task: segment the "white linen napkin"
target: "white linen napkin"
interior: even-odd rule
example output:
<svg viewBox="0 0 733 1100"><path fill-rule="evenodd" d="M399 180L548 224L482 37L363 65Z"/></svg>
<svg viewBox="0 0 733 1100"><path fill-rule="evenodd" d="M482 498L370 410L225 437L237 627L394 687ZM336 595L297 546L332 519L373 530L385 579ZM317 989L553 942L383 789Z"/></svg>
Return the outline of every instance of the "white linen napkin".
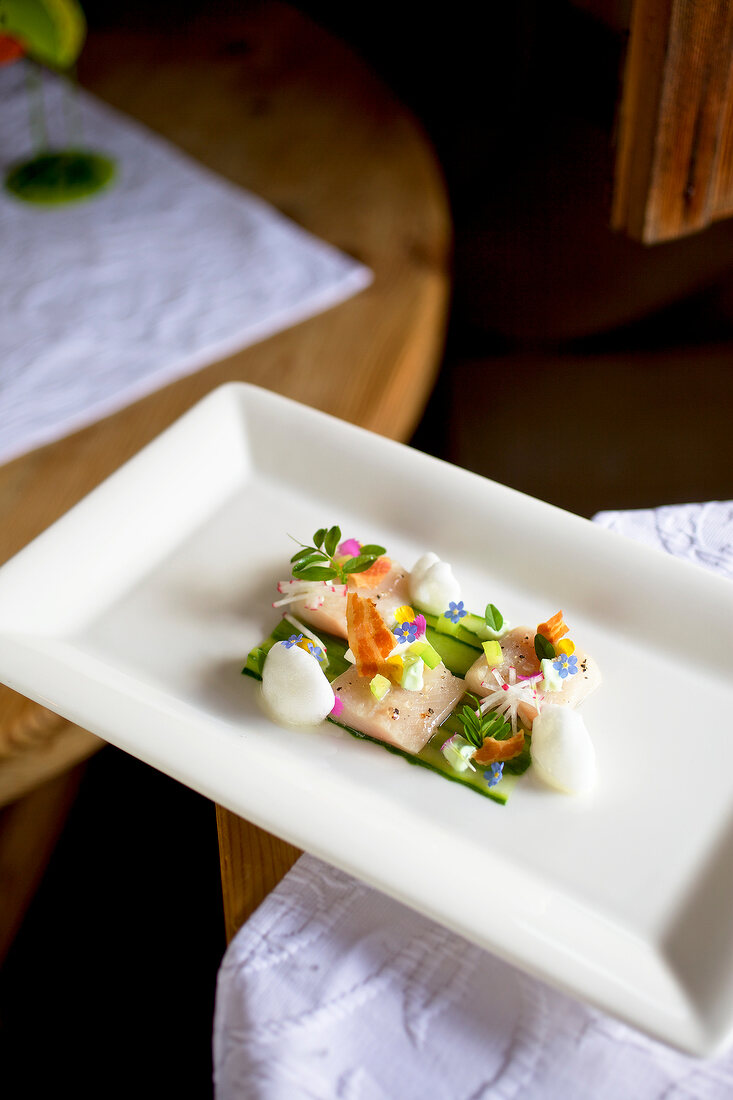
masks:
<svg viewBox="0 0 733 1100"><path fill-rule="evenodd" d="M733 1052L706 1062L682 1054L528 976L431 921L315 858L305 854L233 939L219 969L213 1041L216 1100L479 1100L483 1098L534 1100L662 1100L728 1100L733 1094ZM602 512L596 522L733 577L733 501L631 512Z"/></svg>
<svg viewBox="0 0 733 1100"><path fill-rule="evenodd" d="M219 178L146 129L79 90L66 105L63 81L47 74L43 83L49 135L63 145L68 111L79 115L83 146L116 159L119 177L108 190L74 205L46 207L25 204L0 188L0 456L0 463L78 429L199 368L345 300L372 282L367 268L301 229L260 199ZM9 165L32 154L25 66L20 63L0 69L0 178Z"/></svg>

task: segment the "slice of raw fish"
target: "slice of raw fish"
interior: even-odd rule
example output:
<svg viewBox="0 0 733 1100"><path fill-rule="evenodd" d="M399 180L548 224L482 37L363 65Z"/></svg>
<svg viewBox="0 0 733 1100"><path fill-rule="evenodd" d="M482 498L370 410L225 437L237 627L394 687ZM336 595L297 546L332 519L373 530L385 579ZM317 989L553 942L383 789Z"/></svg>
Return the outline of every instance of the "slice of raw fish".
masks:
<svg viewBox="0 0 733 1100"><path fill-rule="evenodd" d="M347 637L346 602L346 592L334 592L324 584L322 593L318 588L315 594L293 602L291 614L313 628L342 637ZM389 570L376 578L373 585L358 583L350 584L350 589L357 590L359 595L374 600L388 627L394 625L394 611L399 607L408 603L408 572L398 563L391 560Z"/></svg>
<svg viewBox="0 0 733 1100"><path fill-rule="evenodd" d="M509 679L509 669L513 666L518 677L535 675L541 671L540 662L534 650L534 629L521 626L511 630L499 639L503 657L502 663L495 667L505 681ZM565 678L561 691L544 692L538 687L542 699L554 704L575 707L601 684L601 675L597 662L580 648L576 648L578 672ZM465 677L466 689L481 697L496 689L496 681L491 675L486 657L482 654L468 670Z"/></svg>
<svg viewBox="0 0 733 1100"><path fill-rule="evenodd" d="M318 632L325 632L341 637L346 637L346 592L339 589L335 591L329 586L324 585L322 589L315 589L313 593L293 602L288 609L292 615Z"/></svg>
<svg viewBox="0 0 733 1100"><path fill-rule="evenodd" d="M395 685L381 700L377 700L370 690L369 681L359 676L356 668L348 670L332 682L332 688L337 699L341 699L343 707L338 720L358 731L416 755L426 744L437 727L455 707L465 692L464 682L450 673L442 663L434 669L425 668L423 679L424 687L422 691L410 691Z"/></svg>

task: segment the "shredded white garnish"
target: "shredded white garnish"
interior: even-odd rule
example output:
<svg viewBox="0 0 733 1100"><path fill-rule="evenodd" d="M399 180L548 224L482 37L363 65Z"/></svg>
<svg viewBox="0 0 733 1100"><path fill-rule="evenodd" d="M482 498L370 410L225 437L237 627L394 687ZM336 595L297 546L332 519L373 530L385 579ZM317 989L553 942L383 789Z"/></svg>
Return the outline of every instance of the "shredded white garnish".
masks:
<svg viewBox="0 0 733 1100"><path fill-rule="evenodd" d="M539 712L541 708L541 698L534 685L543 678L541 673L518 681L515 668L510 666L508 682L495 668L489 671L498 686L484 697L477 712L482 714L489 710L495 710L510 720L513 734L517 734L518 724L517 714L520 704L528 704ZM488 687L487 681L483 681L481 686Z"/></svg>
<svg viewBox="0 0 733 1100"><path fill-rule="evenodd" d="M301 600L306 597L312 597L314 602L307 604L305 609L316 610L324 604L324 589L338 595L344 595L346 591L346 585L335 585L328 581L305 581L293 580L279 582L277 588L280 593L286 593L283 598L272 603L272 607L280 607Z"/></svg>

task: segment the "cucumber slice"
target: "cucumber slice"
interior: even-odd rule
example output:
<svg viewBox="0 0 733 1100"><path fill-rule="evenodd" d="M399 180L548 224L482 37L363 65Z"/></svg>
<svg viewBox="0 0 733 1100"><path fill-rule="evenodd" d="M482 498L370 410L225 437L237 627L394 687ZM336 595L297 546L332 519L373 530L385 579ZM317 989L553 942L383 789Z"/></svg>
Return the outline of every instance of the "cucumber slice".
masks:
<svg viewBox="0 0 733 1100"><path fill-rule="evenodd" d="M459 677L463 677L476 660L478 655L475 648L449 635L439 633L428 625L426 632L426 639L437 652L450 672Z"/></svg>
<svg viewBox="0 0 733 1100"><path fill-rule="evenodd" d="M446 636L452 637L465 644L480 650L484 639L479 637L464 625L468 619L479 625L483 624L483 620L474 615L468 615L457 623L454 623L443 615L437 616L420 612L424 615L427 625L437 633Z"/></svg>

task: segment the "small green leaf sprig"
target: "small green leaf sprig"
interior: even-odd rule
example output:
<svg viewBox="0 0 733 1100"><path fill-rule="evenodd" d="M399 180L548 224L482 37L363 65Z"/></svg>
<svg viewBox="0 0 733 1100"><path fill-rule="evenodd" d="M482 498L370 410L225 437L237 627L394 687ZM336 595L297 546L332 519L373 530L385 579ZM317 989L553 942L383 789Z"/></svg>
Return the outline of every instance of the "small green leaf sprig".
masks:
<svg viewBox="0 0 733 1100"><path fill-rule="evenodd" d="M555 646L546 638L541 633L536 633L534 639L534 647L537 658L541 661L545 659L553 659L556 655Z"/></svg>
<svg viewBox="0 0 733 1100"><path fill-rule="evenodd" d="M511 725L503 716L495 712L489 712L485 714L478 714L470 706L466 705L458 716L463 726L465 739L477 749L481 748L486 738L493 738L500 741L508 739L511 735Z"/></svg>
<svg viewBox="0 0 733 1100"><path fill-rule="evenodd" d="M486 606L485 613L485 621L487 626L496 633L501 630L504 621L501 612L491 602Z"/></svg>
<svg viewBox="0 0 733 1100"><path fill-rule="evenodd" d="M293 578L306 581L321 581L336 580L345 585L349 574L363 572L370 568L378 558L386 553L386 549L373 543L362 547L359 555L348 558L342 562L337 561L335 555L341 540L341 529L337 526L333 526L329 529L323 528L316 531L313 536L313 545L309 546L294 539L302 548L293 555L291 559Z"/></svg>

